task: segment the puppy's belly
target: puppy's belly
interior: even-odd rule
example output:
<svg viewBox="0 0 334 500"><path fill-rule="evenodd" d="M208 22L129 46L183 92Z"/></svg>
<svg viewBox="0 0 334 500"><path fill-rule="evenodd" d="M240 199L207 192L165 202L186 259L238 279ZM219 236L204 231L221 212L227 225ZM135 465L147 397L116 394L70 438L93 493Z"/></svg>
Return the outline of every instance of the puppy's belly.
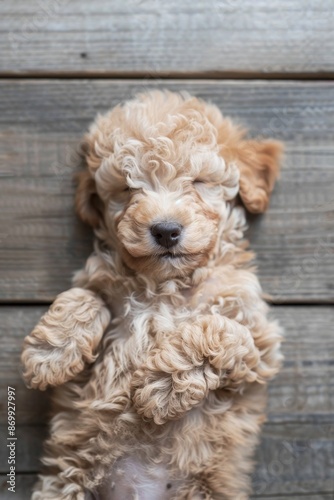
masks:
<svg viewBox="0 0 334 500"><path fill-rule="evenodd" d="M168 470L163 464L149 464L137 457L126 457L117 461L110 474L96 492L96 500L168 500L172 497L180 483L180 481L169 479Z"/></svg>

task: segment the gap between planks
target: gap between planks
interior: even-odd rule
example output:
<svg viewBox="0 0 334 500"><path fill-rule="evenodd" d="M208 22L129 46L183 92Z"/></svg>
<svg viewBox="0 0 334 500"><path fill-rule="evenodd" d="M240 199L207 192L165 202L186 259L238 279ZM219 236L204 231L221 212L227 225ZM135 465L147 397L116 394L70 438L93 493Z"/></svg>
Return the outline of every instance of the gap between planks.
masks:
<svg viewBox="0 0 334 500"><path fill-rule="evenodd" d="M119 79L130 80L134 79L155 80L165 80L169 79L182 80L201 80L205 79L210 80L228 80L232 79L237 80L261 80L265 81L269 80L290 81L334 81L334 72L320 72L316 73L308 72L291 73L271 72L228 71L188 72L161 72L157 73L143 72L139 72L95 71L42 71L0 71L0 80L13 79L69 79Z"/></svg>
<svg viewBox="0 0 334 500"><path fill-rule="evenodd" d="M265 299L265 301L271 308L290 307L310 307L314 308L324 306L332 305L333 301L329 298L327 302L323 297L319 300L313 300L305 301L305 299L299 301L297 298L297 300L279 301ZM0 300L0 307L13 307L22 306L26 307L45 306L50 306L54 301L48 299L44 301L39 299L37 300L24 300L12 298L8 300L4 298Z"/></svg>

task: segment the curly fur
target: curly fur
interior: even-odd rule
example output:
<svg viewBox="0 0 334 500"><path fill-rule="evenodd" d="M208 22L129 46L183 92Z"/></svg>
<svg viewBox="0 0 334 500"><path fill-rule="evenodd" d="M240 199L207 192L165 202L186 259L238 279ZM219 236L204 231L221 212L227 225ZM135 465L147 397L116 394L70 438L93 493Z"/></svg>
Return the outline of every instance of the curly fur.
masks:
<svg viewBox="0 0 334 500"><path fill-rule="evenodd" d="M43 390L49 385L54 386L65 383L83 370L86 363L92 363L97 357L96 351L104 332L110 321L110 313L100 298L90 291L79 288L74 288L59 295L48 311L42 318L30 335L25 338L22 356L22 360L24 368L23 377L28 387Z"/></svg>
<svg viewBox="0 0 334 500"><path fill-rule="evenodd" d="M246 140L244 131L222 116L216 107L188 95L154 91L142 95L97 118L85 138L82 150L85 167L77 176L76 206L80 217L94 228L96 240L94 252L74 278L74 288L60 295L25 342L22 357L25 380L30 387L44 389L49 385L58 387L53 395L55 411L43 461L45 469L33 493L33 500L81 500L92 498L101 500L210 499L247 499L250 491L251 459L261 424L265 419L266 382L277 373L281 362L279 326L267 318L269 310L261 297L261 289L251 263L253 257L243 236L246 227L243 208L237 203L238 195L249 212L265 211L278 173L282 145L274 141ZM152 225L162 221L175 221L183 227L182 239L168 253L156 243L150 232Z"/></svg>

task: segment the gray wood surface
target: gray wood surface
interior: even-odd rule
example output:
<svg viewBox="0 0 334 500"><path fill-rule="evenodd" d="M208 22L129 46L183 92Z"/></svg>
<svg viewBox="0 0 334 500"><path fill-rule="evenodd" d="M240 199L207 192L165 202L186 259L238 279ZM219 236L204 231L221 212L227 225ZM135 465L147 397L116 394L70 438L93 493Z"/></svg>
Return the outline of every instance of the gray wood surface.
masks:
<svg viewBox="0 0 334 500"><path fill-rule="evenodd" d="M17 473L26 473L33 472L35 473L39 471L41 467L40 459L42 452L43 441L47 435L47 430L46 426L39 426L36 425L32 426L18 426L16 433L17 440L16 441L16 461L15 465ZM0 474L4 474L8 473L9 469L7 462L8 460L8 448L5 446L1 446L0 453ZM0 426L0 430L1 436L6 436L7 427Z"/></svg>
<svg viewBox="0 0 334 500"><path fill-rule="evenodd" d="M302 308L295 306L278 306L272 308L271 316L279 320L285 330L285 340L282 347L285 357L285 361L282 371L270 384L269 413L270 422L279 424L295 422L305 422L334 423L334 363L334 339L333 335L334 307L328 306ZM48 407L48 393L26 389L21 379L20 366L20 355L23 339L32 329L47 307L18 306L1 306L0 311L0 399L3 403L0 409L0 425L5 425L7 420L7 408L5 404L8 385L16 388L16 416L18 425L31 425L42 424L47 421Z"/></svg>
<svg viewBox="0 0 334 500"><path fill-rule="evenodd" d="M16 477L16 488L14 493L8 491L7 478L5 474L0 474L0 496L1 500L28 500L30 497L30 493L35 482L36 482L37 478L35 474L18 474Z"/></svg>
<svg viewBox="0 0 334 500"><path fill-rule="evenodd" d="M47 421L48 411L48 402L47 393L27 389L24 384L21 375L20 356L24 337L29 333L47 309L46 307L10 306L2 306L0 309L0 374L0 426L5 426L7 422L7 390L8 386L15 388L16 395L16 423L18 426L25 425L34 425L43 424Z"/></svg>
<svg viewBox="0 0 334 500"><path fill-rule="evenodd" d="M152 87L188 90L219 105L224 112L250 128L253 135L273 136L286 142L286 156L280 181L274 193L268 213L264 216L251 218L249 235L253 249L257 252L260 278L265 292L271 293L276 302L333 302L334 296L334 168L334 116L333 112L334 84L330 82L303 82L169 81L159 82L94 80L6 80L0 83L0 143L1 147L0 222L0 298L4 301L50 301L58 293L69 287L72 273L83 264L91 248L91 236L89 230L78 223L73 212L73 188L71 179L73 170L75 151L81 136L98 111L104 111L121 100Z"/></svg>
<svg viewBox="0 0 334 500"><path fill-rule="evenodd" d="M168 2L160 2L156 0L120 0L112 2L105 0L97 0L92 3L75 0L59 0L52 2L37 2L33 0L9 0L0 4L0 68L3 74L51 73L129 75L139 74L157 78L162 75L218 74L237 73L244 76L258 72L264 77L271 73L296 74L305 73L320 74L334 70L333 0L269 0L172 0Z"/></svg>
<svg viewBox="0 0 334 500"><path fill-rule="evenodd" d="M280 424L266 423L263 429L260 445L256 454L256 467L253 476L253 489L256 496L262 497L281 495L289 498L314 492L330 493L334 491L334 424L325 424L321 425L292 423L288 424ZM42 441L46 434L46 429L42 427L30 427L20 427L18 434L16 471L18 475L36 473L40 468L39 458L42 452ZM6 449L0 451L0 473L4 475L7 471L6 462ZM24 500L29 498L28 493Z"/></svg>
<svg viewBox="0 0 334 500"><path fill-rule="evenodd" d="M254 493L267 496L281 494L286 495L290 498L302 493L323 492L334 492L334 421L330 424L321 424L317 423L303 424L296 423L274 424L269 423L264 426L261 442L256 457L257 466L253 478Z"/></svg>
<svg viewBox="0 0 334 500"><path fill-rule="evenodd" d="M278 319L286 331L283 347L285 362L281 374L270 384L269 399L269 417L262 434L261 444L257 453L257 467L254 476L254 491L259 498L274 497L279 494L289 498L302 498L305 493L322 492L313 498L331 498L327 494L334 490L334 366L332 362L334 358L334 340L333 336L334 310L332 306L315 306L307 308L295 306L277 306L272 308L272 316ZM46 432L44 425L47 421L49 394L26 389L20 379L19 356L23 337L29 332L46 308L29 306L1 306L0 311L0 383L1 401L6 402L7 385L16 387L18 453L17 473L32 473L38 471L43 438ZM6 405L3 403L0 414L0 434L6 436ZM6 450L4 446L0 451L0 473L6 472ZM25 484L25 479L20 478L20 483Z"/></svg>
<svg viewBox="0 0 334 500"><path fill-rule="evenodd" d="M43 439L47 432L50 392L28 391L21 380L19 360L23 337L32 329L56 294L69 287L72 273L82 266L92 247L92 234L74 216L72 174L76 161L76 150L80 138L97 112L103 112L120 101L152 87L185 90L217 103L223 112L249 127L253 135L282 139L286 144L286 154L281 179L275 190L268 213L264 217L250 217L249 239L256 253L261 284L277 304L272 313L286 329L284 368L269 388L268 417L257 453L257 466L253 478L255 500L334 500L334 336L334 156L334 81L319 81L334 76L334 0L171 0L165 3L154 0L94 0L6 0L0 3L0 78L0 117L0 437L0 499L28 500L38 471ZM16 387L17 457L16 494L7 491L7 385ZM276 77L320 80L316 81L267 81ZM221 77L253 80L218 81ZM60 75L78 79L57 80ZM93 77L118 78L97 80Z"/></svg>
<svg viewBox="0 0 334 500"><path fill-rule="evenodd" d="M0 473L0 496L2 500L22 500L26 500L29 498L29 494L37 478L35 474L18 474L17 479L15 495L7 491L6 476ZM274 495L258 494L252 495L251 499L272 500L289 499L293 498L295 500L333 500L333 492L327 492L322 492L311 494L307 493L299 493L295 494L291 493Z"/></svg>

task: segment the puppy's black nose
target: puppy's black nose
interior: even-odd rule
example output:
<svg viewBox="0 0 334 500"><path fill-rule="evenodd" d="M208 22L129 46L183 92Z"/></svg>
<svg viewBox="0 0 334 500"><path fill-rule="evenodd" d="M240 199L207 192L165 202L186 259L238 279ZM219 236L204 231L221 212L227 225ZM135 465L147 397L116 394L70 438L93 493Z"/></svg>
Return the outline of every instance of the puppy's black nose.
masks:
<svg viewBox="0 0 334 500"><path fill-rule="evenodd" d="M151 228L151 233L155 239L155 240L159 245L164 247L168 249L174 246L179 242L182 231L182 227L180 224L173 222L164 222L155 224Z"/></svg>

